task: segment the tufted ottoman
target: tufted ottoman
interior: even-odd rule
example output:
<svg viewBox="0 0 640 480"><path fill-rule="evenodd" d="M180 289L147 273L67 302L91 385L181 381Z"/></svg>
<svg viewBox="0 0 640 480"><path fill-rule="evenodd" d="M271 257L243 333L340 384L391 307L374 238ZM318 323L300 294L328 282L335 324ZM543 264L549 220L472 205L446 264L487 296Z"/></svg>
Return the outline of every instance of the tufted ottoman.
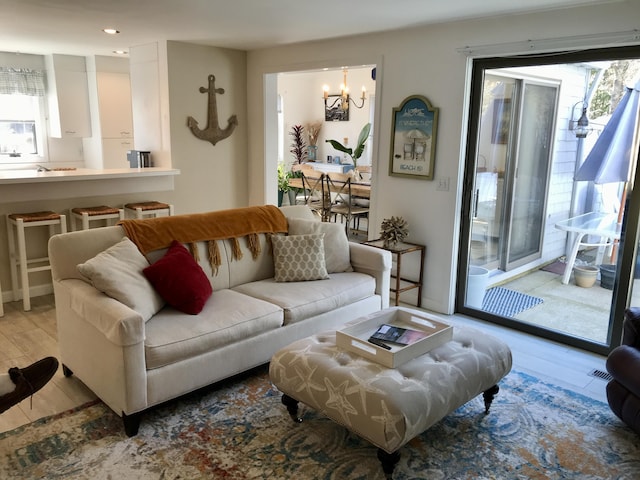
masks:
<svg viewBox="0 0 640 480"><path fill-rule="evenodd" d="M395 465L400 459L399 449L410 440L474 397L484 392L485 414L498 390L497 383L510 371L512 362L510 349L505 343L491 336L471 328L454 326L453 340L394 369L388 368L336 346L335 332L319 334L298 341L278 351L272 358L270 365L270 376L273 383L283 394L282 401L295 421L301 422L296 410L299 401L317 410L378 447L378 455L387 478L391 478Z"/></svg>

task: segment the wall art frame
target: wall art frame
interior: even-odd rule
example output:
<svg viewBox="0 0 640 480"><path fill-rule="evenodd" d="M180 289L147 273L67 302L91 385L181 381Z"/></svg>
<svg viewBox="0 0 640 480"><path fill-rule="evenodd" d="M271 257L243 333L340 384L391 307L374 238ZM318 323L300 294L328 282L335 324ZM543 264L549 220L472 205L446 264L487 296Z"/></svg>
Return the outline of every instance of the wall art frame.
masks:
<svg viewBox="0 0 640 480"><path fill-rule="evenodd" d="M425 96L413 95L406 98L399 106L393 108L389 170L389 175L394 176L427 180L434 180L435 157L439 109L434 107Z"/></svg>
<svg viewBox="0 0 640 480"><path fill-rule="evenodd" d="M349 109L343 110L341 106L342 104L342 95L338 94L332 94L334 95L329 95L324 99L325 113L325 121L329 122L342 121L349 121ZM349 103L349 97L347 94L347 106Z"/></svg>

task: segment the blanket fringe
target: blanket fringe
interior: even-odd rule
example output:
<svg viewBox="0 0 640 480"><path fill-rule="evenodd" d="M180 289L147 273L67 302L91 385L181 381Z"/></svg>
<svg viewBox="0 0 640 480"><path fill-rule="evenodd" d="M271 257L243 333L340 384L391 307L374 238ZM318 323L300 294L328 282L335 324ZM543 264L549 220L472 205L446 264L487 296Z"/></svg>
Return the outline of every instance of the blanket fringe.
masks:
<svg viewBox="0 0 640 480"><path fill-rule="evenodd" d="M239 239L234 237L230 239L232 246L232 257L234 260L238 260L242 259L243 255L240 245Z"/></svg>
<svg viewBox="0 0 640 480"><path fill-rule="evenodd" d="M194 242L188 244L188 247L191 254L195 261L197 262L200 260L199 256L199 252L197 246L198 245Z"/></svg>
<svg viewBox="0 0 640 480"><path fill-rule="evenodd" d="M254 233L250 233L252 234L247 235L247 244L250 251L251 251L253 260L256 260L261 252L261 247L258 234Z"/></svg>
<svg viewBox="0 0 640 480"><path fill-rule="evenodd" d="M221 264L221 257L218 244L216 240L210 240L206 243L208 243L208 260L210 265L212 269L213 275L216 276L218 272L219 268Z"/></svg>

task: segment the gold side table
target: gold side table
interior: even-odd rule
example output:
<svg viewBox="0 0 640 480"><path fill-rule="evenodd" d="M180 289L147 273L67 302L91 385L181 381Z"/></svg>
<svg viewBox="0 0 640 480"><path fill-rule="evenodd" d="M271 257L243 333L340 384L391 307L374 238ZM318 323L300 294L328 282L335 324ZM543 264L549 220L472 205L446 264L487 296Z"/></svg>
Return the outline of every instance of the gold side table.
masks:
<svg viewBox="0 0 640 480"><path fill-rule="evenodd" d="M407 242L399 242L395 245L385 246L383 239L378 239L370 241L363 242L363 244L390 251L396 258L396 274L391 276L395 281L395 287L390 288L390 291L395 294L395 305L398 306L400 294L407 291L417 288L418 294L417 307L421 308L424 263L426 252L426 246ZM408 254L414 252L420 252L420 258L419 278L418 281L402 277L401 271L403 255Z"/></svg>

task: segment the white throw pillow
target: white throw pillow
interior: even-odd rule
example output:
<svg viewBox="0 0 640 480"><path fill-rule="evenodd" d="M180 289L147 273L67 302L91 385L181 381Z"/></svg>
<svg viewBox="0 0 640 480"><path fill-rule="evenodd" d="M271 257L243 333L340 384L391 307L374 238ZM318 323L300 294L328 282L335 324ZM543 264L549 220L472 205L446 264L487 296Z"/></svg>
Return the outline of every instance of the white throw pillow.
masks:
<svg viewBox="0 0 640 480"><path fill-rule="evenodd" d="M311 220L292 218L288 218L289 231L289 235L303 235L324 233L324 252L327 272L332 273L351 272L353 269L350 263L350 253L348 240L343 225L336 223L322 222Z"/></svg>
<svg viewBox="0 0 640 480"><path fill-rule="evenodd" d="M164 301L144 275L142 270L150 264L132 241L125 237L121 241L82 264L77 265L77 268L82 275L88 278L95 288L126 305L137 312L147 321L164 306Z"/></svg>
<svg viewBox="0 0 640 480"><path fill-rule="evenodd" d="M324 234L302 235L291 236L275 235L271 238L274 258L275 282L311 281L329 278L325 265L323 240Z"/></svg>

